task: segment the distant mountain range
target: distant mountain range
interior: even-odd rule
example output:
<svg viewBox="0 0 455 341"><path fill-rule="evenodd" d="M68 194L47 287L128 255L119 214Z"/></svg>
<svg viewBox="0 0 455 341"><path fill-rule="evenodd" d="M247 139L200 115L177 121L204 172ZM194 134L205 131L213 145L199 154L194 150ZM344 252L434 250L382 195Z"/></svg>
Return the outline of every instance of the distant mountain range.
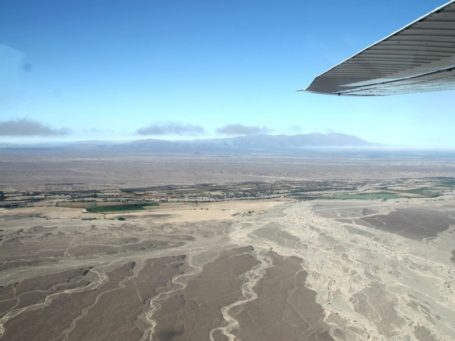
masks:
<svg viewBox="0 0 455 341"><path fill-rule="evenodd" d="M198 152L202 153L213 152L235 152L239 153L250 152L266 153L268 152L277 153L296 152L302 149L320 147L365 147L374 146L374 144L366 141L354 136L342 134L318 134L295 135L291 136L285 135L257 135L215 139L204 139L188 141L138 140L125 145L139 151L168 152Z"/></svg>
<svg viewBox="0 0 455 341"><path fill-rule="evenodd" d="M171 141L155 139L140 140L122 143L102 142L90 142L70 143L59 145L37 145L32 147L28 146L10 146L6 149L49 150L60 150L127 153L154 153L169 154L178 153L191 154L198 153L202 154L221 153L254 153L293 154L304 150L318 148L338 148L342 147L346 148L351 147L356 148L381 146L350 135L335 133L322 134L318 133L291 135L258 135L213 139L202 139L179 141Z"/></svg>

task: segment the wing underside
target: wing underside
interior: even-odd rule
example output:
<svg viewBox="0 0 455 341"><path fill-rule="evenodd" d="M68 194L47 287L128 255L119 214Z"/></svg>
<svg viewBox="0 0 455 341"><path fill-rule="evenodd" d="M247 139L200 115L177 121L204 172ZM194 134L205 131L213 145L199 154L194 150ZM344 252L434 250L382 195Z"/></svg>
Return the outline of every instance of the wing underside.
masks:
<svg viewBox="0 0 455 341"><path fill-rule="evenodd" d="M421 18L377 43L369 47L317 77L306 90L318 93L341 95L374 96L455 89L455 0L454 0Z"/></svg>

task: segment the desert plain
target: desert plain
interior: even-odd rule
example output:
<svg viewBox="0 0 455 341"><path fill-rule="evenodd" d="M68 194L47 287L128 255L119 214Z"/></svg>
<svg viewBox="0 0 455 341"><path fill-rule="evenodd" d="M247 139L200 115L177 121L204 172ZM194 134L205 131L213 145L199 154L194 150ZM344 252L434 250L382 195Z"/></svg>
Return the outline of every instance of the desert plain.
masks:
<svg viewBox="0 0 455 341"><path fill-rule="evenodd" d="M216 158L140 158L121 161L114 159L54 157L51 161L5 156L0 163L0 340L230 340L455 340L455 168L453 163L443 161L355 159L350 160L281 158L234 159L230 162Z"/></svg>

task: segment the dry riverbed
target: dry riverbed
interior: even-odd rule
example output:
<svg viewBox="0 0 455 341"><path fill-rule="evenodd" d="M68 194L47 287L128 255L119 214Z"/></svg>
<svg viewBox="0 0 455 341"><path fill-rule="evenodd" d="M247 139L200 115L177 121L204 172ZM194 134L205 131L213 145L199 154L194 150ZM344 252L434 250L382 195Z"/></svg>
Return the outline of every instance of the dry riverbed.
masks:
<svg viewBox="0 0 455 341"><path fill-rule="evenodd" d="M437 199L357 200L318 200L301 202L290 200L251 200L199 203L168 204L139 211L108 213L89 213L81 208L47 207L29 207L0 210L0 333L3 340L265 340L455 340L455 228L455 202L451 196Z"/></svg>

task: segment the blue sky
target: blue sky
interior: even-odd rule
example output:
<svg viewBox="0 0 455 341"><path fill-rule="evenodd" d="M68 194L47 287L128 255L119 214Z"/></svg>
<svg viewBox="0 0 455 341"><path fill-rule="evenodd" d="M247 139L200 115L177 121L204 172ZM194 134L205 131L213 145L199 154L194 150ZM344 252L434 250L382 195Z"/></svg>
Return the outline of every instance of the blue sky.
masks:
<svg viewBox="0 0 455 341"><path fill-rule="evenodd" d="M334 1L204 0L123 0L34 1L4 0L0 2L0 122L14 121L39 123L43 129L67 134L50 134L36 139L26 136L0 136L0 142L64 140L122 140L148 137L134 133L151 125L202 128L202 130L171 129L168 134L150 137L169 138L218 137L226 125L242 125L256 127L272 133L286 133L335 132L352 134L371 141L399 146L418 146L455 147L453 93L446 92L371 98L332 97L294 91L306 87L313 78L330 67L443 3L435 0Z"/></svg>

